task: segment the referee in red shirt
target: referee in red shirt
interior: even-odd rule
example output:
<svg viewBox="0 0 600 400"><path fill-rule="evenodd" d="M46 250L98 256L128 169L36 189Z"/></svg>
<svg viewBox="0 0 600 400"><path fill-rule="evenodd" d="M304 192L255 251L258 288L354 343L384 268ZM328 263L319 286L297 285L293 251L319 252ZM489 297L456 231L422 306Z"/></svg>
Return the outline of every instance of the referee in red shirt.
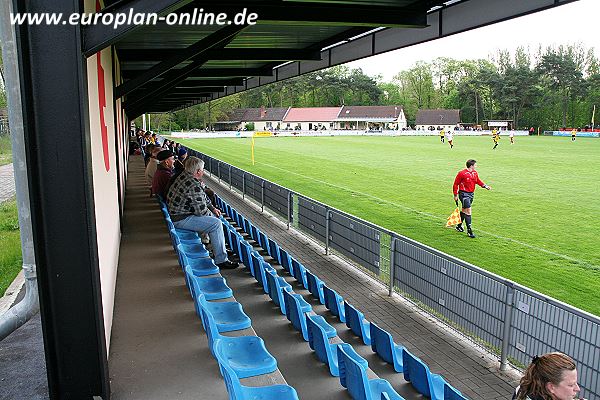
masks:
<svg viewBox="0 0 600 400"><path fill-rule="evenodd" d="M467 229L467 233L470 238L476 238L471 227L471 223L472 219L471 214L471 206L474 200L475 185L479 185L485 189L490 190L492 188L481 181L476 170L476 160L471 159L466 161L466 169L459 171L455 179L453 187L454 199L456 203L460 199L462 206L461 217L461 221L466 222ZM456 230L460 232L464 232L462 222L456 226Z"/></svg>

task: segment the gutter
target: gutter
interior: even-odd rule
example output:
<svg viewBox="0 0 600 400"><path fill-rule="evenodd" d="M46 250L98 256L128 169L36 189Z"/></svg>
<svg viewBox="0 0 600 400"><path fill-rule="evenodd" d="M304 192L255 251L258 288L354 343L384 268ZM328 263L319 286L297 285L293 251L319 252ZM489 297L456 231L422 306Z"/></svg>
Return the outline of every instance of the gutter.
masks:
<svg viewBox="0 0 600 400"><path fill-rule="evenodd" d="M23 114L18 70L15 31L9 20L12 10L11 0L0 0L0 39L4 64L10 131L12 143L13 161L20 232L23 261L23 272L25 280L25 295L22 300L0 316L0 341L24 324L39 311L39 303L35 256L34 252L28 181L23 122Z"/></svg>

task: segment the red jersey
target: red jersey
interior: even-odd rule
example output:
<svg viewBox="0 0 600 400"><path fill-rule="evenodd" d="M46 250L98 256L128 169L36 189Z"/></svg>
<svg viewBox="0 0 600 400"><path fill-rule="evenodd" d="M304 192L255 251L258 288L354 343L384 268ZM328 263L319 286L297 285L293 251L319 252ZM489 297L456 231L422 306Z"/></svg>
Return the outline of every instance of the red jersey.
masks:
<svg viewBox="0 0 600 400"><path fill-rule="evenodd" d="M453 193L458 195L458 191L470 192L474 192L476 184L482 187L486 185L480 180L476 171L469 171L468 169L464 169L458 173L455 179L453 187Z"/></svg>

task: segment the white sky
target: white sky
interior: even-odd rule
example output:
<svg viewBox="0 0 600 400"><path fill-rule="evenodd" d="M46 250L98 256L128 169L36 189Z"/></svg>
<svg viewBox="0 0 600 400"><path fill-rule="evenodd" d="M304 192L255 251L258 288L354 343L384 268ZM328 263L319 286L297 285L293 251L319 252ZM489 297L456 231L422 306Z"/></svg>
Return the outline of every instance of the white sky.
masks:
<svg viewBox="0 0 600 400"><path fill-rule="evenodd" d="M438 57L451 57L457 59L486 59L491 54L495 54L498 49L505 49L513 52L518 46L527 47L535 51L540 44L544 47L551 45L581 43L587 48L594 47L596 54L600 56L600 0L581 0L559 7L462 33L345 64L352 68L362 68L365 73L371 76L381 74L385 80L391 80L393 76L402 70L408 69L418 61L430 61Z"/></svg>

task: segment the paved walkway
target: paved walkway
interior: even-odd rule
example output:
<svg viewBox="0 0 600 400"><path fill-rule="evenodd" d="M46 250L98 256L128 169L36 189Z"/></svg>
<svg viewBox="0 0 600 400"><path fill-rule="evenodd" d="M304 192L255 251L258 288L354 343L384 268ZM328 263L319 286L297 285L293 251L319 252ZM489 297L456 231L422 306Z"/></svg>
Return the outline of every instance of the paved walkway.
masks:
<svg viewBox="0 0 600 400"><path fill-rule="evenodd" d="M13 171L13 164L7 164L9 165L0 166L0 204L7 200L11 198L15 195L15 185Z"/></svg>
<svg viewBox="0 0 600 400"><path fill-rule="evenodd" d="M205 175L205 182L223 198L307 267L316 272L319 277L351 303L357 305L364 313L367 319L375 322L393 335L396 343L401 343L428 364L432 372L440 373L452 384L473 400L508 399L518 383L518 375L513 371L506 373L499 371L499 361L483 351L398 296L390 298L386 288L381 284L373 280L336 256L325 256L322 248L293 229L288 231L284 223L267 213L261 213L258 206L242 199L237 193L230 192L228 188ZM402 383L402 379L388 365L380 363L367 346L361 346L353 335L342 333L348 329L340 325L336 327L342 339L354 345L356 350L369 361L370 367L381 377L387 379L396 387ZM323 306L319 306L312 302L315 311L327 318L330 314Z"/></svg>

